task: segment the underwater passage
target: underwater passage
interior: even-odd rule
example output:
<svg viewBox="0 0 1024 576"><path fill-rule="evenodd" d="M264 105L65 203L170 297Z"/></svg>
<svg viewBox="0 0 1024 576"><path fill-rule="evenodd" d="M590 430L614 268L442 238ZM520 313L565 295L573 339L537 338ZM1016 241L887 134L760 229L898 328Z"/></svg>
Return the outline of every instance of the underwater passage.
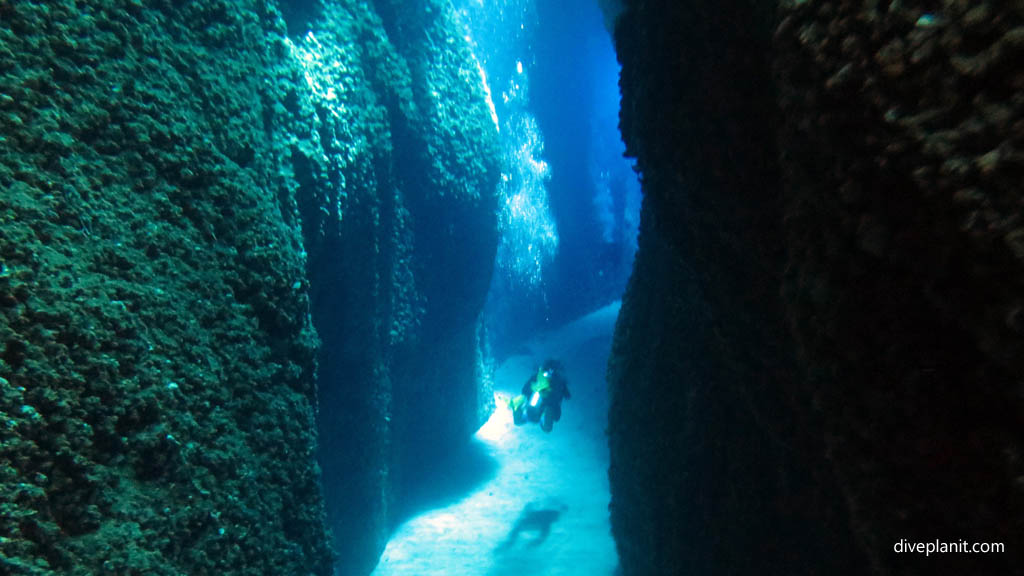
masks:
<svg viewBox="0 0 1024 576"><path fill-rule="evenodd" d="M590 574L611 576L619 565L609 524L608 457L604 433L607 399L603 375L610 347L614 322L619 308L617 302L548 334L539 335L498 367L494 376L496 410L476 433L467 451L439 460L437 471L425 481L443 484L471 484L465 492L430 498L431 505L420 510L394 531L373 574L377 576L412 574L422 575L465 574L496 575L536 574L559 575ZM516 425L510 403L526 382L538 380L538 369L549 368L551 358L558 357L558 371L573 394L564 400L560 417L547 434L539 421Z"/></svg>
<svg viewBox="0 0 1024 576"><path fill-rule="evenodd" d="M605 574L618 576L1024 574L1024 97L1024 11L1019 2L754 0L0 0L0 575L255 575L282 576Z"/></svg>

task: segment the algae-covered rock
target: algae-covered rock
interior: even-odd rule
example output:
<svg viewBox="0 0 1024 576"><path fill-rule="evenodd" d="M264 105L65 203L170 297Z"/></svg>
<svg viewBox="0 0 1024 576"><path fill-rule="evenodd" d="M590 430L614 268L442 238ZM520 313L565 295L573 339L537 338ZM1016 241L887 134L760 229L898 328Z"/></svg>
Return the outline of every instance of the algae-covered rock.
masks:
<svg viewBox="0 0 1024 576"><path fill-rule="evenodd" d="M645 198L636 267L624 300L609 370L612 522L625 574L1020 574L1024 564L1015 543L1024 529L1021 445L1022 303L1021 199L1024 72L1019 64L1022 12L1019 2L856 2L747 0L736 2L626 1L615 36L622 67L622 134L643 175ZM907 554L895 550L901 542L1005 543L1004 553Z"/></svg>
<svg viewBox="0 0 1024 576"><path fill-rule="evenodd" d="M644 193L636 261L620 313L608 374L611 397L609 417L611 523L625 575L700 574L834 574L858 570L835 480L829 468L808 400L799 394L798 366L779 293L785 253L783 230L783 199L776 142L779 119L771 86L770 52L774 2L752 0L737 2L626 2L616 33L623 97L620 123L628 154L636 156Z"/></svg>
<svg viewBox="0 0 1024 576"><path fill-rule="evenodd" d="M449 2L318 2L277 5L265 2L0 2L0 187L0 377L4 465L0 470L0 555L16 573L202 574L207 573L324 574L331 570L316 465L317 341L313 319L324 342L321 355L323 458L342 571L367 572L417 478L418 466L466 439L489 409L479 321L496 245L497 138L475 62ZM448 410L423 416L418 403L427 397L445 397Z"/></svg>
<svg viewBox="0 0 1024 576"><path fill-rule="evenodd" d="M449 2L343 2L324 3L316 16L287 40L286 47L301 68L300 87L287 109L298 125L291 155L304 236L308 252L314 320L323 343L321 359L321 460L327 481L324 490L343 574L364 574L371 569L424 468L470 437L491 400L481 362L479 320L496 249L497 133L486 104L479 73ZM422 410L427 403L444 400L444 410Z"/></svg>
<svg viewBox="0 0 1024 576"><path fill-rule="evenodd" d="M3 467L0 471L0 554L8 572L31 574L327 574L331 570L314 454L316 337L312 329L295 199L282 172L285 123L279 119L287 94L269 80L286 61L273 40L284 30L278 15L262 2L0 2L0 140L0 357Z"/></svg>
<svg viewBox="0 0 1024 576"><path fill-rule="evenodd" d="M947 573L1021 573L1024 557L1009 544L1024 530L1021 449L1021 376L1024 372L1024 336L1015 321L1024 301L1024 261L1012 246L1019 232L1024 171L1024 109L1020 35L1023 12L1015 3L976 2L844 4L809 2L785 6L775 35L778 94L785 121L780 132L786 180L788 262L783 291L798 348L807 365L807 383L822 417L827 449L849 509L854 539L875 574L936 570L923 555L898 556L891 551L898 541L1006 542L1005 554L949 554L941 559ZM849 70L841 87L827 80L841 69Z"/></svg>

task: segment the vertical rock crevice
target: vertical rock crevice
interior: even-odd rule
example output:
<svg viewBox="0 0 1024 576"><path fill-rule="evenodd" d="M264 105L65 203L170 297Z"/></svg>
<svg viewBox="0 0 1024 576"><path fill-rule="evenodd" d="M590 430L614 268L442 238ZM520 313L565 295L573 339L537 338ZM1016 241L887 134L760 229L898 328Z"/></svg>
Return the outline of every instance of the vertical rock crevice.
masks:
<svg viewBox="0 0 1024 576"><path fill-rule="evenodd" d="M480 356L479 321L496 249L497 136L469 48L448 2L326 2L321 19L289 43L310 80L310 89L300 101L297 116L312 137L296 141L295 173L313 175L299 195L311 271L315 323L321 337L321 457L331 521L344 574L363 574L373 568L390 529L405 512L423 474L469 438L492 402Z"/></svg>

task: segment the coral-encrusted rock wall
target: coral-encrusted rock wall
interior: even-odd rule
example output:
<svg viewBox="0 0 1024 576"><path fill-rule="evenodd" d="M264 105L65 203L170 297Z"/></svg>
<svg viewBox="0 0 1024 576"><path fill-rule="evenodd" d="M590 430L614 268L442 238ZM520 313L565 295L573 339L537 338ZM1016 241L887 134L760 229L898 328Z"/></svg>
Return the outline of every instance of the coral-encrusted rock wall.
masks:
<svg viewBox="0 0 1024 576"><path fill-rule="evenodd" d="M0 507L0 559L11 574L203 574L207 573L328 574L332 567L315 456L319 453L328 481L323 487L340 573L368 573L422 468L467 439L489 407L478 323L496 247L497 141L475 62L448 2L247 2L0 2L0 395ZM442 410L421 410L430 401L443 401Z"/></svg>
<svg viewBox="0 0 1024 576"><path fill-rule="evenodd" d="M321 455L329 515L343 574L368 574L424 473L471 436L492 402L482 362L478 319L489 283L497 243L496 190L498 175L497 132L487 107L479 71L447 0L418 2L327 2L312 20L312 35L296 36L289 44L297 61L304 62L312 90L298 93L291 110L307 136L296 140L293 155L313 288L314 320L321 338Z"/></svg>
<svg viewBox="0 0 1024 576"><path fill-rule="evenodd" d="M612 520L625 574L839 574L1024 573L1024 561L1015 545L1024 529L1021 446L1024 255L1020 250L1024 121L1021 9L1011 3L750 1L627 2L615 35L623 72L623 136L642 173L645 194L638 260L624 302L609 370ZM993 555L910 556L892 551L899 540L1004 542L1008 551Z"/></svg>
<svg viewBox="0 0 1024 576"><path fill-rule="evenodd" d="M837 574L852 563L845 511L808 400L795 388L796 358L779 293L786 254L783 239L782 194L775 142L779 122L772 91L769 53L772 13L771 2L665 2L630 4L619 21L616 45L623 66L621 126L629 154L637 156L644 194L636 264L622 305L609 372L612 522L624 574Z"/></svg>
<svg viewBox="0 0 1024 576"><path fill-rule="evenodd" d="M1007 553L981 559L967 555L942 556L942 571L1024 574L1024 556L1018 546L1024 527L1024 220L1024 8L1020 2L784 3L775 43L780 105L786 121L780 139L786 177L788 270L783 290L800 355L805 359L805 381L823 418L827 448L850 511L852 531L874 574L891 574L913 566L922 573L935 573L935 564L911 562L891 551L899 539L926 541L937 539L1006 542Z"/></svg>
<svg viewBox="0 0 1024 576"><path fill-rule="evenodd" d="M280 44L267 41L284 33L280 18L261 2L111 2L97 1L0 2L0 454L0 560L5 574L330 574L331 564L315 462L316 338L310 320L305 266L296 203L284 171L290 160L281 146L284 92L269 79L292 76Z"/></svg>

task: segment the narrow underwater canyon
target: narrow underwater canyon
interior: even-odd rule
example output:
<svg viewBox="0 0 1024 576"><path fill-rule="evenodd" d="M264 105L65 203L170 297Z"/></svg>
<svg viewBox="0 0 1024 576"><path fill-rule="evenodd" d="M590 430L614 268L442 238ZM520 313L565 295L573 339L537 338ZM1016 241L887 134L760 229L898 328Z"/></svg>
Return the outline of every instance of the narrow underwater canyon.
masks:
<svg viewBox="0 0 1024 576"><path fill-rule="evenodd" d="M14 574L243 574L364 576L371 572L435 462L464 445L495 408L483 313L499 244L500 131L481 68L451 0L62 0L42 3L0 0L0 572ZM1024 197L1024 10L1017 2L837 2L822 0L602 0L622 68L620 129L644 188L638 251L617 323L607 372L610 521L622 576L736 574L1024 574L1020 542L1024 529ZM902 540L1005 543L996 554L900 554L893 547Z"/></svg>

